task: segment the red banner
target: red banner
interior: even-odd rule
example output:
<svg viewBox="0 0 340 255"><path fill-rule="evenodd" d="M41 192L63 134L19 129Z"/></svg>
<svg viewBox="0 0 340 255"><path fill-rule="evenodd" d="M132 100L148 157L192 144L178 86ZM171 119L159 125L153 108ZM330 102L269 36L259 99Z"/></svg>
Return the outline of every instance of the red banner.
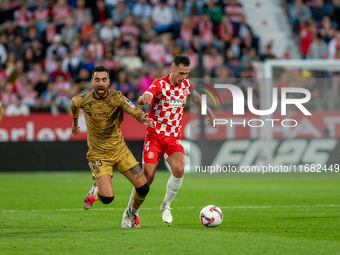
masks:
<svg viewBox="0 0 340 255"><path fill-rule="evenodd" d="M71 132L72 120L72 116L68 114L50 115L52 114L31 114L30 116L10 117L5 116L0 124L0 142L17 141L61 141L86 140L86 126L84 116L80 115L79 121L80 131L74 138ZM273 125L273 138L283 139L290 138L312 138L333 137L340 138L340 111L320 111L318 112L311 112L313 116L306 116L301 113L294 114L286 117L274 115L271 119L275 119L275 121L266 120ZM222 140L233 139L256 139L260 137L263 127L253 127L261 124L259 116L248 114L238 117L233 116L232 113L216 113L216 118L228 123L219 125L215 128L206 126L207 139L214 139ZM128 114L125 114L121 129L125 140L144 140L146 129L144 125L138 122ZM194 139L198 137L199 133L199 123L198 114L191 117L189 112L185 112L183 116L182 125L182 137L186 139L190 137ZM293 119L299 124L295 127L288 128L282 126L283 119ZM283 125L293 125L294 122L285 121Z"/></svg>

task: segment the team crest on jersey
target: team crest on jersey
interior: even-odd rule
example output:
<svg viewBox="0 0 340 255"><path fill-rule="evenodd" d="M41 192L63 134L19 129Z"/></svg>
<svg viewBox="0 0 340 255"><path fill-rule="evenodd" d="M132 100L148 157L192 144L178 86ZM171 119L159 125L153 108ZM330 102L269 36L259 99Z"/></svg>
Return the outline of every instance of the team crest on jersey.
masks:
<svg viewBox="0 0 340 255"><path fill-rule="evenodd" d="M133 108L135 108L135 106L130 100L126 100L127 105L128 104Z"/></svg>
<svg viewBox="0 0 340 255"><path fill-rule="evenodd" d="M153 159L155 156L154 152L148 152L147 157L149 159Z"/></svg>
<svg viewBox="0 0 340 255"><path fill-rule="evenodd" d="M188 94L187 90L184 90L183 93L186 98Z"/></svg>

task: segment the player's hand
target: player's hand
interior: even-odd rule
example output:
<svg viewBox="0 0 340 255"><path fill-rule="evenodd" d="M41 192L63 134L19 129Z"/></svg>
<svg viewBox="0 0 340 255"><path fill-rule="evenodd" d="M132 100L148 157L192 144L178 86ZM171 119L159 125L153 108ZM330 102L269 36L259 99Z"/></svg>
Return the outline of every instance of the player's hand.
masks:
<svg viewBox="0 0 340 255"><path fill-rule="evenodd" d="M150 104L153 96L148 93L144 93L143 96L143 101L144 105L146 105Z"/></svg>
<svg viewBox="0 0 340 255"><path fill-rule="evenodd" d="M79 128L78 124L74 124L73 122L72 129L72 135L75 136L79 131L80 133L80 126Z"/></svg>
<svg viewBox="0 0 340 255"><path fill-rule="evenodd" d="M216 119L214 115L213 117L209 117L208 121L207 121L209 126L213 126L214 128L217 126L214 126L214 120Z"/></svg>
<svg viewBox="0 0 340 255"><path fill-rule="evenodd" d="M153 121L153 119L152 118L148 118L147 115L149 114L145 114L142 118L142 120L141 118L143 124L149 127L154 128Z"/></svg>

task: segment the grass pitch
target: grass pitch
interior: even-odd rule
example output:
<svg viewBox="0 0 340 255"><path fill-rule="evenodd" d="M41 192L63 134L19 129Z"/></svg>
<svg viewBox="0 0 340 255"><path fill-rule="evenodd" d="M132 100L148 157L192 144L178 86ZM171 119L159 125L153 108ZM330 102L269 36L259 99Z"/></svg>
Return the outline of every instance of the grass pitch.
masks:
<svg viewBox="0 0 340 255"><path fill-rule="evenodd" d="M157 172L149 194L140 212L141 222L141 229L122 229L120 225L123 212L127 204L132 186L122 175L116 172L112 181L115 193L115 200L110 205L104 205L97 201L88 212L83 209L82 200L93 183L90 172L36 173L0 173L0 254L185 254L340 254L340 179L194 179L186 174L182 187L171 206L174 220L170 227L162 222L159 207L164 197L166 184L170 173L163 171ZM216 228L206 228L199 222L199 211L208 204L215 204L222 209L224 216L222 224Z"/></svg>

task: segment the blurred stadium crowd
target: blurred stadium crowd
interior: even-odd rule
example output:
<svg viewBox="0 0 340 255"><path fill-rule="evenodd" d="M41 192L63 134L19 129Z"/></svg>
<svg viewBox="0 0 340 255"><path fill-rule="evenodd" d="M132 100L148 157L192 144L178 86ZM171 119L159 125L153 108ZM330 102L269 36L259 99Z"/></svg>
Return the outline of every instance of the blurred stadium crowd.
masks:
<svg viewBox="0 0 340 255"><path fill-rule="evenodd" d="M292 29L295 33L300 35L300 45L303 58L314 59L340 59L340 32L339 28L340 22L340 0L304 0L286 0L286 9L288 13Z"/></svg>
<svg viewBox="0 0 340 255"><path fill-rule="evenodd" d="M97 64L103 64L110 69L111 88L119 90L131 100L136 100L148 87L153 79L168 74L173 56L182 53L188 55L192 61L190 77L231 78L251 78L255 76L250 62L276 58L271 51L271 44L267 45L263 53L259 51L259 40L248 23L241 4L234 0L117 0L0 0L0 99L7 115L26 114L33 112L68 112L71 98L75 95L91 91L91 71ZM340 0L326 3L321 0L308 1L304 4L302 0L286 1L287 10L293 30L301 35L301 49L304 57L315 58L339 58L340 33L337 29L340 16ZM287 49L280 58L291 59L290 53ZM245 82L243 89L252 84Z"/></svg>

